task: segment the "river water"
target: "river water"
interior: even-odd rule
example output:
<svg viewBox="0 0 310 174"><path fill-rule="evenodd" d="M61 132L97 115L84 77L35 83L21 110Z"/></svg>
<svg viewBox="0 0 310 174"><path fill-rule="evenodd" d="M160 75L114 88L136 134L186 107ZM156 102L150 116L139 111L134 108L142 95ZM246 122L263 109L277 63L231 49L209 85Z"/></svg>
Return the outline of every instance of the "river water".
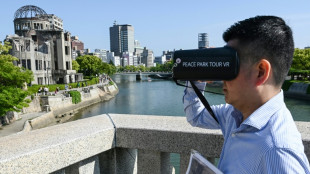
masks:
<svg viewBox="0 0 310 174"><path fill-rule="evenodd" d="M183 109L182 99L184 87L177 86L173 81L165 80L156 80L148 78L147 75L142 76L142 81L136 81L136 75L125 75L115 75L111 77L117 84L119 88L119 92L117 96L109 101L96 104L81 110L77 113L75 115L72 120L94 116L106 113L132 114L147 115L181 116L185 116ZM310 121L310 101L294 100L296 99L285 98L285 102L288 108L291 112L295 121ZM209 93L204 93L210 105L225 103L224 95ZM178 165L179 156L176 154L172 154L172 163L176 168L178 173Z"/></svg>
<svg viewBox="0 0 310 174"><path fill-rule="evenodd" d="M119 88L119 92L116 97L107 102L102 102L83 109L76 113L73 119L77 119L89 117L106 113L132 114L147 115L183 116L184 116L182 99L184 87L178 86L172 81L166 80L156 80L148 78L146 74L143 76L141 81L136 81L135 75L125 75L115 75L111 77L117 84ZM285 102L288 108L291 112L295 121L310 121L310 101L297 100L289 98L285 98ZM225 103L224 95L209 93L204 93L210 105Z"/></svg>

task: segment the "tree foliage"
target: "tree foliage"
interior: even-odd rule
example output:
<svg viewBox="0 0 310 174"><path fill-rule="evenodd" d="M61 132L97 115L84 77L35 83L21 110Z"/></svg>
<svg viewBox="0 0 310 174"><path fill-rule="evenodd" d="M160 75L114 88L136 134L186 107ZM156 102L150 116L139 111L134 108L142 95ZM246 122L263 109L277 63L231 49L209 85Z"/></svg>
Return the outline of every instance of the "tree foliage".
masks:
<svg viewBox="0 0 310 174"><path fill-rule="evenodd" d="M77 57L76 61L79 65L79 72L83 73L86 76L94 76L98 74L105 73L109 75L111 75L115 73L116 72L116 68L113 64L109 64L104 62L99 58L95 56L89 55L85 55L83 56Z"/></svg>
<svg viewBox="0 0 310 174"><path fill-rule="evenodd" d="M290 70L289 73L290 74L292 79L295 79L296 75L298 80L309 80L310 70L310 49L300 49L296 48L294 52L292 65Z"/></svg>
<svg viewBox="0 0 310 174"><path fill-rule="evenodd" d="M76 60L73 60L72 63L72 69L78 71L79 71L80 67L80 66Z"/></svg>
<svg viewBox="0 0 310 174"><path fill-rule="evenodd" d="M24 99L28 96L28 91L22 89L25 83L29 83L33 80L33 76L32 71L24 69L14 65L13 62L18 60L18 59L8 54L11 47L8 42L5 42L4 45L0 44L0 116L4 115L9 111L20 111L24 107L28 106L30 100Z"/></svg>
<svg viewBox="0 0 310 174"><path fill-rule="evenodd" d="M100 73L100 69L102 65L102 63L101 59L95 56L89 55L84 55L76 58L77 63L80 65L80 72L87 76L95 76L95 75Z"/></svg>
<svg viewBox="0 0 310 174"><path fill-rule="evenodd" d="M113 64L109 64L104 62L102 62L101 70L100 71L104 73L110 75L114 75L112 74L116 73L116 68Z"/></svg>
<svg viewBox="0 0 310 174"><path fill-rule="evenodd" d="M310 49L300 49L296 48L294 52L293 60L292 64L292 68L298 70L310 70Z"/></svg>
<svg viewBox="0 0 310 174"><path fill-rule="evenodd" d="M156 67L152 67L151 66L150 71L157 72L170 72L172 71L172 67L173 65L172 61L168 61L164 64L157 64Z"/></svg>

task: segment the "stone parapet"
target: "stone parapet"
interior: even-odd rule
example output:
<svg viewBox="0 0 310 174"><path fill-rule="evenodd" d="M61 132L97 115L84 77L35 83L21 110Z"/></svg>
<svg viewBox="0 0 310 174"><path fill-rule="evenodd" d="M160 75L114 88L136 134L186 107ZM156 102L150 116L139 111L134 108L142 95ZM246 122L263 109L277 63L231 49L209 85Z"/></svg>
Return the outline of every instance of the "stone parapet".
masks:
<svg viewBox="0 0 310 174"><path fill-rule="evenodd" d="M176 153L180 154L180 173L184 174L188 163L191 148L197 150L210 159L220 156L223 140L221 132L217 130L212 130L195 128L188 124L185 117L163 116L136 115L120 114L106 114L40 129L5 137L0 139L0 171L5 171L8 173L115 173L161 173L166 174L174 173L174 169L170 164L170 153ZM310 158L310 122L295 122L302 135L305 151L308 158Z"/></svg>
<svg viewBox="0 0 310 174"><path fill-rule="evenodd" d="M115 133L114 127L109 118L105 116L99 116L87 119L87 121L81 120L76 121L50 127L4 137L0 139L0 171L4 171L7 173L50 173L72 165L77 163L115 147L114 141Z"/></svg>

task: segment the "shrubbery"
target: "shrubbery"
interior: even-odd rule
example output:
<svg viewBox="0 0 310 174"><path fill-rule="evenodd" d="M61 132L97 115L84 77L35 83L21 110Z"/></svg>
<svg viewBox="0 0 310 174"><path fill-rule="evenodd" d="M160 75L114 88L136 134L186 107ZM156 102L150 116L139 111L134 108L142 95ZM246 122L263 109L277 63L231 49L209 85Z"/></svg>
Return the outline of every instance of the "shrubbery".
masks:
<svg viewBox="0 0 310 174"><path fill-rule="evenodd" d="M86 84L85 82L88 82L87 83L88 86L91 85L97 84L99 82L99 78L97 77L88 77L91 79L83 82L78 82L80 83L79 87L82 87L82 83L84 83L85 86ZM58 86L60 90L65 90L65 84L51 84L53 85L49 85L48 84L49 92L54 92ZM37 93L40 87L47 86L47 85L33 85L29 87L28 86L28 91L32 94ZM68 86L71 86L73 88L77 88L77 82L75 83L69 83Z"/></svg>
<svg viewBox="0 0 310 174"><path fill-rule="evenodd" d="M71 90L73 91L69 91L69 93L72 98L72 103L76 104L80 102L81 102L81 95L79 91Z"/></svg>

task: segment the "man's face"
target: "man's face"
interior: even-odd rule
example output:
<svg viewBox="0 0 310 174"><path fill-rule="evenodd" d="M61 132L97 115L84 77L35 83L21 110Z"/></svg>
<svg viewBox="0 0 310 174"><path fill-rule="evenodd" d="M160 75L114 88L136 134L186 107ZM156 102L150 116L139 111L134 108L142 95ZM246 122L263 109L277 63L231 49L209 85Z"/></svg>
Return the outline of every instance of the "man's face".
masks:
<svg viewBox="0 0 310 174"><path fill-rule="evenodd" d="M242 63L241 64L238 76L234 79L230 81L223 81L223 91L225 95L225 99L226 103L233 105L236 108L240 110L242 108L248 106L246 105L253 92L253 87L255 87L251 85L255 84L251 79L251 67ZM238 41L236 40L230 40L227 44L227 46L229 46L233 48L237 48Z"/></svg>

